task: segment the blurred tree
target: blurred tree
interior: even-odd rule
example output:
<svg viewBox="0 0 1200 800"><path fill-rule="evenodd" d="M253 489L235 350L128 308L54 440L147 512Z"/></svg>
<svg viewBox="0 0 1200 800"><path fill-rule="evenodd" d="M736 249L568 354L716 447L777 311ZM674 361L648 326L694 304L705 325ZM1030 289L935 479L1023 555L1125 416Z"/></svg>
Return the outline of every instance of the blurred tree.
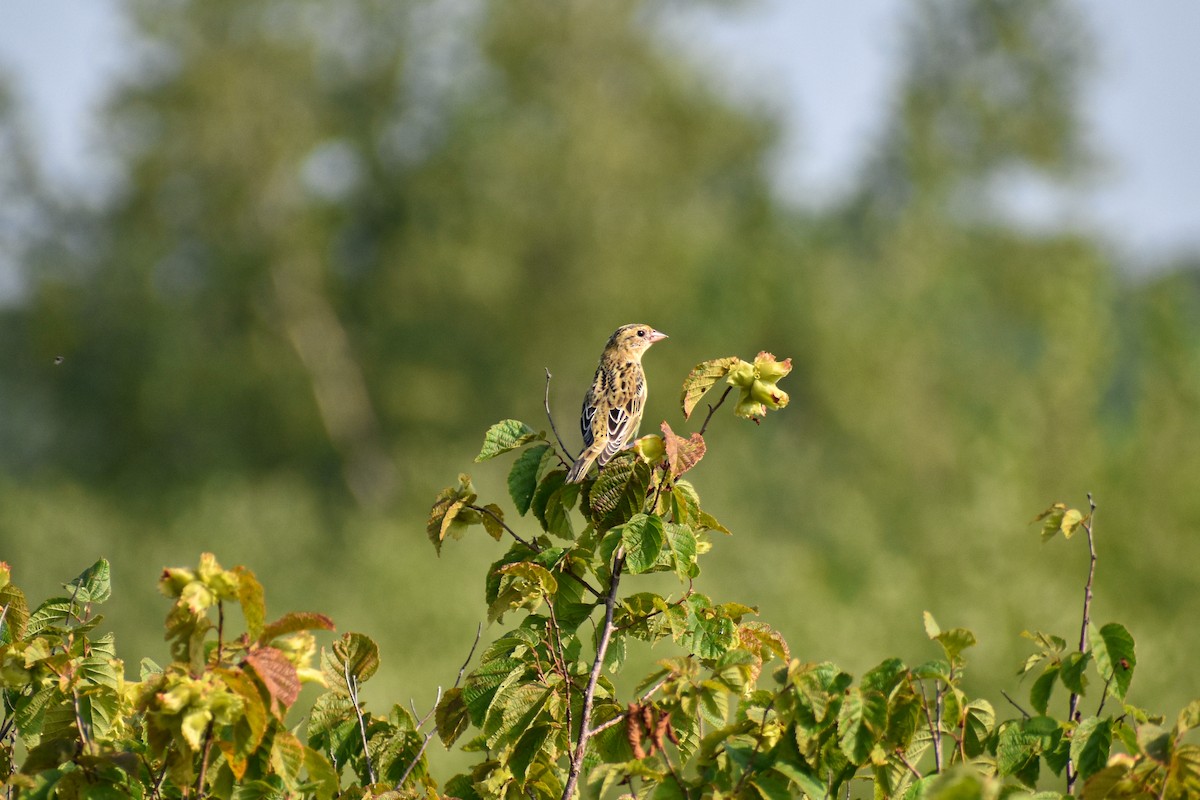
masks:
<svg viewBox="0 0 1200 800"><path fill-rule="evenodd" d="M131 540L158 522L193 551L218 534L233 542L303 538L320 559L331 534L352 531L342 565L359 578L345 608L384 615L399 576L434 581L404 560L394 524L375 526L380 508L417 539L422 505L497 414L538 421L544 366L563 367L552 396L568 437L602 337L620 323L644 319L673 335L654 365L647 423L673 403L673 380L699 359L768 347L794 360L792 413L748 450L749 429L714 425L711 436L728 437L728 484L713 489L715 513L743 534L727 544L727 581L744 580L738 564L771 554L779 575L756 585L766 615L807 643L831 629L859 630L858 641L827 644L819 655L851 664L903 639L895 623L949 605L986 639L1006 641L1033 608L1075 613L1075 590L1043 587L1033 531L1018 524L1051 501L1095 490L1104 510L1133 530L1139 506L1153 497L1157 530L1172 543L1145 559L1133 540L1108 544L1130 587L1181 587L1189 559L1200 558L1190 460L1174 451L1200 434L1194 267L1142 286L1122 277L1098 242L1080 233L1036 234L1009 224L996 201L996 185L1014 175L1058 182L1087 174L1077 95L1090 52L1085 29L1069 2L915 0L888 124L850 199L826 213L801 214L776 203L763 172L775 124L715 93L703 71L665 50L652 25L679 9L649 0L457 3L452 0L129 0L140 72L113 100L108 139L126 167L121 183L100 211L50 201L12 159L0 158L0 178L39 221L4 250L21 265L19 300L0 311L0 468L12 483L51 477L42 503L13 490L8 508L40 508L37 536L0 517L0 534L27 547L117 504L103 530L131 530ZM1005 616L980 583L1005 581L1028 589ZM1159 637L1200 609L1178 591ZM771 499L799 492L804 514L778 520ZM16 131L14 117L0 103L0 132ZM890 611L864 620L859 602ZM58 480L87 487L57 495Z"/></svg>

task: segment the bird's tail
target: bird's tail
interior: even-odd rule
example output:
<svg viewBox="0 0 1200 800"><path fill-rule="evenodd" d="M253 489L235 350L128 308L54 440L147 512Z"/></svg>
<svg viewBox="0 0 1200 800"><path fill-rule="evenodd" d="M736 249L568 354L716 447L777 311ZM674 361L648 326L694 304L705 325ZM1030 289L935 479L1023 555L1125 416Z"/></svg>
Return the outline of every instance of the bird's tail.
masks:
<svg viewBox="0 0 1200 800"><path fill-rule="evenodd" d="M584 450L579 456L572 466L567 475L565 481L567 483L578 483L582 481L593 463L601 452L599 448L592 447Z"/></svg>

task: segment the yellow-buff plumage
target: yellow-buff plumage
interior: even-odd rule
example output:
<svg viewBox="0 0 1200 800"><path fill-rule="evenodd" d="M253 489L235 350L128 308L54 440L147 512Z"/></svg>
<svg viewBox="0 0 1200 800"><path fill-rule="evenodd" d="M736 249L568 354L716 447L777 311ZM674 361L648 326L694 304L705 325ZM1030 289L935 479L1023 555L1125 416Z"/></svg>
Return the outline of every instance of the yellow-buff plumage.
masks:
<svg viewBox="0 0 1200 800"><path fill-rule="evenodd" d="M603 351L591 386L584 399L580 421L584 448L568 473L566 480L572 483L582 481L592 464L600 468L637 436L647 396L647 385L641 361L645 352L653 343L665 339L666 335L645 324L629 324L618 328L609 339Z"/></svg>

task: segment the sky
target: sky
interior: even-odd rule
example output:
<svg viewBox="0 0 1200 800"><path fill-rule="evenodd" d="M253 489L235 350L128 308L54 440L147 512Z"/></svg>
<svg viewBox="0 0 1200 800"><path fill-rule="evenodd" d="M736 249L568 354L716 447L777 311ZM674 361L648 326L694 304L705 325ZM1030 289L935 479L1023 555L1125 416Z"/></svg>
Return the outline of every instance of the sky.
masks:
<svg viewBox="0 0 1200 800"><path fill-rule="evenodd" d="M1079 0L1092 26L1100 69L1086 90L1084 111L1093 147L1105 159L1098 179L1079 189L1052 197L1014 192L1014 215L1032 224L1067 224L1100 233L1136 268L1200 249L1200 94L1195 87L1200 71L1200 3L1193 0ZM900 53L904 0L860 0L833 4L811 0L749 0L729 8L704 3L704 10L679 16L668 34L733 94L769 106L784 120L784 139L770 166L776 188L789 201L816 208L837 199L877 137ZM13 76L49 176L67 190L87 193L104 171L93 117L107 90L128 66L129 45L113 0L3 0L0 4L0 68Z"/></svg>

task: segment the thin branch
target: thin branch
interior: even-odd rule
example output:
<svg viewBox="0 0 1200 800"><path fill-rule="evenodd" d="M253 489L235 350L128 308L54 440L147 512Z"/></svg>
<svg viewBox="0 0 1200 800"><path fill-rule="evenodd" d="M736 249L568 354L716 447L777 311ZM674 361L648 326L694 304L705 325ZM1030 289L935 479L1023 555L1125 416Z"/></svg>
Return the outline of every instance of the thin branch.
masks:
<svg viewBox="0 0 1200 800"><path fill-rule="evenodd" d="M628 715L627 710L620 713L613 718L601 724L590 730L590 736L594 737L600 733L624 721ZM649 698L665 685L672 675L668 674L658 681L642 695L639 702L647 700Z"/></svg>
<svg viewBox="0 0 1200 800"><path fill-rule="evenodd" d="M1021 713L1024 719L1028 719L1032 716L1004 690L1001 690L1001 693L1008 702Z"/></svg>
<svg viewBox="0 0 1200 800"><path fill-rule="evenodd" d="M593 706L595 693L602 670L604 657L614 628L613 621L619 584L624 562L624 552L620 548L615 558L608 592L604 599L605 611L604 623L601 630L594 662L584 694L582 714L576 748L570 764L567 782L560 800L570 800L575 790L579 777L588 741L592 734L589 730L590 718Z"/></svg>
<svg viewBox="0 0 1200 800"><path fill-rule="evenodd" d="M934 747L935 763L935 772L940 773L942 764L941 757L941 739L940 720L936 723L929 709L929 702L924 683L919 682L918 685L921 691L923 701L922 706L930 732L932 741ZM941 698L939 693L937 697L937 701L940 707Z"/></svg>
<svg viewBox="0 0 1200 800"><path fill-rule="evenodd" d="M377 781L376 774L370 757L364 716L359 703L357 677L350 674L348 660L343 662L343 670L348 692L353 705L358 722L364 757L370 782L373 786Z"/></svg>
<svg viewBox="0 0 1200 800"><path fill-rule="evenodd" d="M918 781L923 777L919 771L909 760L901 750L897 750L895 754L900 761L913 775Z"/></svg>
<svg viewBox="0 0 1200 800"><path fill-rule="evenodd" d="M425 751L436 732L436 724L434 729L425 734L421 747L397 782L395 787L398 792L408 777L418 764ZM481 639L482 623L479 622L473 644L466 658L460 668L452 688L458 687ZM424 718L417 724L416 729L420 729L436 711L441 702L443 696L442 687L438 686L437 695L432 708Z"/></svg>
<svg viewBox="0 0 1200 800"><path fill-rule="evenodd" d="M78 692L76 688L72 686L72 697L75 720L80 738L81 744L84 754L89 755L93 755L93 749L81 712Z"/></svg>
<svg viewBox="0 0 1200 800"><path fill-rule="evenodd" d="M551 654L555 661L555 665L564 682L566 719L568 732L574 728L571 699L571 690L573 683L565 662L565 650L562 643L561 631L552 601L548 605L549 619L552 633ZM568 737L568 754L573 758L573 750Z"/></svg>
<svg viewBox="0 0 1200 800"><path fill-rule="evenodd" d="M488 515L504 528L515 540L529 548L535 552L541 552L541 547L534 541L524 539L519 535L498 515L492 511L484 507L465 503L463 507Z"/></svg>
<svg viewBox="0 0 1200 800"><path fill-rule="evenodd" d="M546 376L544 406L546 414L553 433L562 451L570 461L564 461L560 456L559 460L566 466L575 460L561 438L556 426L550 409L549 396L549 388L552 375L547 367L545 370Z"/></svg>
<svg viewBox="0 0 1200 800"><path fill-rule="evenodd" d="M213 724L210 720L206 729L201 764L196 785L196 791L197 797L202 798L206 796L206 792L204 790L207 770L209 766L209 760L211 753Z"/></svg>
<svg viewBox="0 0 1200 800"><path fill-rule="evenodd" d="M716 411L723 403L733 388L733 385L728 385L718 401L715 405L709 405L709 411L698 433L702 436L708 427L709 423Z"/></svg>
<svg viewBox="0 0 1200 800"><path fill-rule="evenodd" d="M1109 676L1105 683L1102 693L1100 702L1094 716L1099 717L1103 709L1109 695L1111 684L1115 676L1115 670L1114 674Z"/></svg>
<svg viewBox="0 0 1200 800"><path fill-rule="evenodd" d="M1092 589L1097 559L1093 534L1094 516L1097 508L1091 493L1087 495L1090 509L1087 518L1080 523L1086 532L1089 552L1089 564L1088 575L1084 590L1084 597L1080 637L1078 651L1082 654L1087 652L1087 637L1090 620L1090 608L1093 596ZM1074 785L1078 776L1072 759L1068 759L1066 767L1067 783L1067 795L1073 794ZM1069 700L1068 720L1073 722L1077 719L1080 696L1072 691Z"/></svg>
<svg viewBox="0 0 1200 800"><path fill-rule="evenodd" d="M470 662L479 643L481 638L482 628L482 622L477 624L477 629L473 643L467 656L460 668L452 688L458 687L464 675L466 668Z"/></svg>
<svg viewBox="0 0 1200 800"><path fill-rule="evenodd" d="M524 539L515 532L499 515L484 507L472 504L465 504L463 507L488 515L504 528L515 540L537 553L541 553L541 548L536 541ZM575 580L596 597L602 597L601 592L586 581L586 579L570 571L563 569L562 574Z"/></svg>

